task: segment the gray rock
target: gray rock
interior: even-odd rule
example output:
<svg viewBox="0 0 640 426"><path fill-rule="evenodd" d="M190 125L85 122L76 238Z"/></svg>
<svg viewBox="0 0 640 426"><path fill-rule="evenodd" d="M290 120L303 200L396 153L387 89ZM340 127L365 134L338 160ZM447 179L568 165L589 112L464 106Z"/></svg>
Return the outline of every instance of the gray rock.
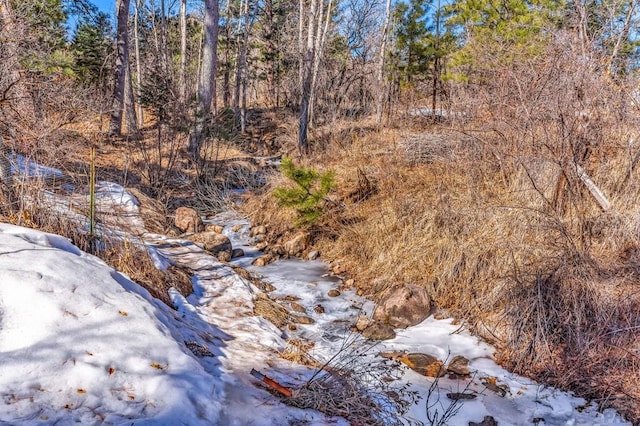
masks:
<svg viewBox="0 0 640 426"><path fill-rule="evenodd" d="M232 258L243 257L245 254L244 250L239 248L235 248L237 249L233 249L232 254Z"/></svg>
<svg viewBox="0 0 640 426"><path fill-rule="evenodd" d="M233 250L232 245L228 237L214 232L203 232L192 236L191 235L190 240L201 245L206 250L217 256L222 252L224 252L229 255L221 255L230 259Z"/></svg>
<svg viewBox="0 0 640 426"><path fill-rule="evenodd" d="M469 364L469 360L464 357L460 355L457 355L452 358L447 367L447 370L459 376L468 376L470 373Z"/></svg>
<svg viewBox="0 0 640 426"><path fill-rule="evenodd" d="M475 422L469 422L469 426L497 426L498 424L496 420L491 416L485 416L483 420L479 423Z"/></svg>
<svg viewBox="0 0 640 426"><path fill-rule="evenodd" d="M390 325L377 321L369 324L362 334L365 338L378 341L381 340L386 340L395 338L396 334L394 330Z"/></svg>
<svg viewBox="0 0 640 426"><path fill-rule="evenodd" d="M307 259L311 261L318 259L320 255L319 251L315 250L310 252L309 252L307 256Z"/></svg>

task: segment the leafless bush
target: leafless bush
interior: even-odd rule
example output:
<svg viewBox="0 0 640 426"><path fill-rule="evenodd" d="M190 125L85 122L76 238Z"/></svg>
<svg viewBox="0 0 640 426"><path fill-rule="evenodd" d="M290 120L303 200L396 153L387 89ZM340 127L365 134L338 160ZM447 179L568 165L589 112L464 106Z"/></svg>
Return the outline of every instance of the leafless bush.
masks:
<svg viewBox="0 0 640 426"><path fill-rule="evenodd" d="M409 389L409 385L394 386L393 382L403 374L403 369L398 362L375 356L376 343L368 342L357 333L346 337L339 351L318 370L293 397L285 400L287 404L300 408L315 409L328 415L345 417L352 425L402 425L401 415L416 401L417 394Z"/></svg>

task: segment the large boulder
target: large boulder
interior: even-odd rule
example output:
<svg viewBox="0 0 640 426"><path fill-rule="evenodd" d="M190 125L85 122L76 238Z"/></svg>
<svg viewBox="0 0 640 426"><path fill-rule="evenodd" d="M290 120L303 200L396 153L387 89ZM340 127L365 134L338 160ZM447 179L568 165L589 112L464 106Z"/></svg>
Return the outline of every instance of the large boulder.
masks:
<svg viewBox="0 0 640 426"><path fill-rule="evenodd" d="M202 220L198 213L194 209L187 207L180 207L175 211L174 222L175 226L183 232L190 233L194 233L201 232L204 228Z"/></svg>
<svg viewBox="0 0 640 426"><path fill-rule="evenodd" d="M194 235L190 238L191 240L206 250L219 258L220 260L227 261L231 259L233 250L232 245L228 237L212 231L210 232L205 232Z"/></svg>
<svg viewBox="0 0 640 426"><path fill-rule="evenodd" d="M393 288L384 299L379 303L374 312L374 319L385 322L396 328L406 328L420 323L430 315L431 311L431 300L424 288L416 285L407 285Z"/></svg>

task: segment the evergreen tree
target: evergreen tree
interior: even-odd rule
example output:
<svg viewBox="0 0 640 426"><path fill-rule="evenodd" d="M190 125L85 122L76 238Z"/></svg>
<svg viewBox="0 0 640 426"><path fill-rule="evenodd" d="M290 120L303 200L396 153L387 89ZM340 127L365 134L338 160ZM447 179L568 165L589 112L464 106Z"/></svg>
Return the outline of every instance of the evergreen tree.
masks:
<svg viewBox="0 0 640 426"><path fill-rule="evenodd" d="M112 52L111 25L109 18L106 14L100 12L94 18L82 20L77 27L70 47L74 55L74 69L75 73L82 82L88 85L94 85L105 86L108 73L108 58Z"/></svg>

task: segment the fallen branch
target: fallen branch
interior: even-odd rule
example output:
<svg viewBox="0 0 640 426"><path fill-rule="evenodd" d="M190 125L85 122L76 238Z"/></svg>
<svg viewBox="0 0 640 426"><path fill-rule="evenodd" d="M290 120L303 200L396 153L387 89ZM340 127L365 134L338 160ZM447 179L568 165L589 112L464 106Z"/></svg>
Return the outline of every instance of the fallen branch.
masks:
<svg viewBox="0 0 640 426"><path fill-rule="evenodd" d="M254 377L261 381L271 388L277 391L287 397L291 397L293 392L289 389L281 385L272 379L256 370L252 369L250 374Z"/></svg>

